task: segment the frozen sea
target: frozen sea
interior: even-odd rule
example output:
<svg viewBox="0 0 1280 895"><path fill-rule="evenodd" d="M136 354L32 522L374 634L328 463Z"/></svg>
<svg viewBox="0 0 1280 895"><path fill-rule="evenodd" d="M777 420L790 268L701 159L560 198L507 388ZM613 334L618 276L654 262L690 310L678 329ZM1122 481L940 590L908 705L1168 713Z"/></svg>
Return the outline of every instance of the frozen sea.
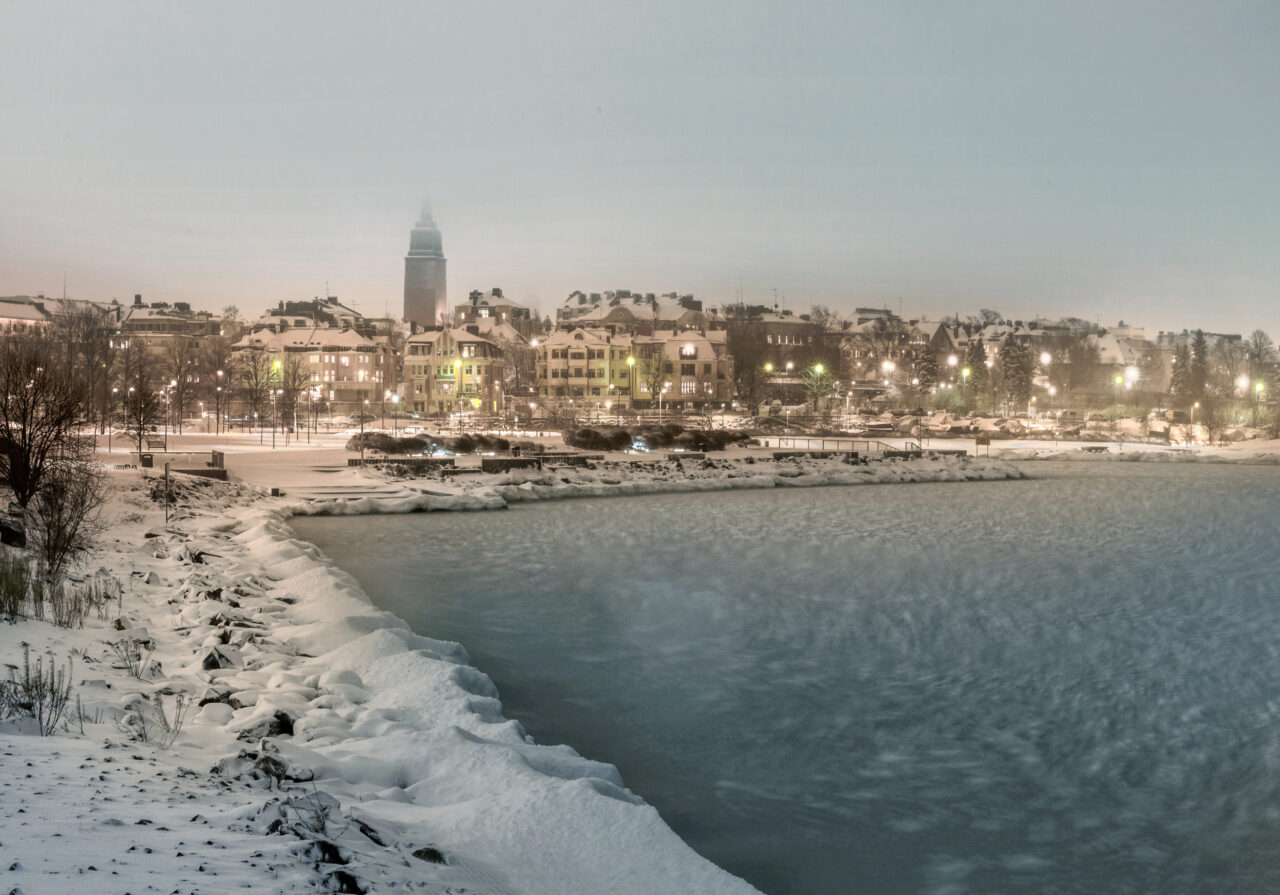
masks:
<svg viewBox="0 0 1280 895"><path fill-rule="evenodd" d="M523 505L506 512L293 519L293 527L357 577L372 598L429 636L460 641L500 689L506 711L543 743L566 742L588 757L611 762L694 849L769 893L1183 893L1280 892L1280 468L1172 463L1028 463L1031 480L683 494Z"/></svg>

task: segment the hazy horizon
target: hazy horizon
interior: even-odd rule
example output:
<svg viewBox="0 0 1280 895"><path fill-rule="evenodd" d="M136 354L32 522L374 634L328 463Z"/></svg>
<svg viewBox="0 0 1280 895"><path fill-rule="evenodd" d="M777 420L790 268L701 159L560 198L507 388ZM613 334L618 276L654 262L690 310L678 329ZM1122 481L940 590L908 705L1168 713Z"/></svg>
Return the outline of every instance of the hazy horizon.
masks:
<svg viewBox="0 0 1280 895"><path fill-rule="evenodd" d="M426 196L443 233L451 304L494 286L546 314L573 291L691 292L712 304L742 298L794 309L884 307L933 318L991 307L1013 318L1071 315L1110 324L1279 333L1280 260L1273 248L1280 218L1277 8L1264 4L865 4L653 3L621 9L558 1L539 4L277 4L5 3L6 51L0 58L0 294L61 294L93 299L186 301L211 311L233 303L248 315L281 301L333 293L368 314L399 313L409 231Z"/></svg>

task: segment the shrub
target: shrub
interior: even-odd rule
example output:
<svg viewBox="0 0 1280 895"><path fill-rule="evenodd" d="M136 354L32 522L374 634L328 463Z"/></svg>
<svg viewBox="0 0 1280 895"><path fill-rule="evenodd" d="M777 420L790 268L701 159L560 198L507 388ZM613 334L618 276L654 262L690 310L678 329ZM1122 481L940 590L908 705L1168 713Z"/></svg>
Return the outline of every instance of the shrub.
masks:
<svg viewBox="0 0 1280 895"><path fill-rule="evenodd" d="M10 679L0 684L0 717L28 717L35 720L41 737L54 734L63 717L70 699L71 681L71 662L69 658L65 669L55 669L52 653L48 654L50 660L46 670L42 658L38 657L33 670L30 660L30 646L24 642L21 676L17 676L11 666Z"/></svg>
<svg viewBox="0 0 1280 895"><path fill-rule="evenodd" d="M181 729L189 703L183 694L176 694L172 716L167 715L160 691L155 691L149 701L141 695L136 696L125 706L126 712L117 722L117 727L134 741L155 745L162 749L168 749L176 739Z"/></svg>
<svg viewBox="0 0 1280 895"><path fill-rule="evenodd" d="M8 550L0 550L0 613L10 622L14 622L22 612L22 605L27 596L30 576L29 566L23 557L11 555Z"/></svg>
<svg viewBox="0 0 1280 895"><path fill-rule="evenodd" d="M91 462L70 461L48 474L41 488L27 508L28 532L29 543L42 565L46 576L51 582L59 580L67 565L88 548L104 526L100 511L106 501L105 474Z"/></svg>
<svg viewBox="0 0 1280 895"><path fill-rule="evenodd" d="M472 453L476 450L477 442L475 438L469 434L464 434L455 438L447 439L446 444L447 448L456 454L467 454Z"/></svg>

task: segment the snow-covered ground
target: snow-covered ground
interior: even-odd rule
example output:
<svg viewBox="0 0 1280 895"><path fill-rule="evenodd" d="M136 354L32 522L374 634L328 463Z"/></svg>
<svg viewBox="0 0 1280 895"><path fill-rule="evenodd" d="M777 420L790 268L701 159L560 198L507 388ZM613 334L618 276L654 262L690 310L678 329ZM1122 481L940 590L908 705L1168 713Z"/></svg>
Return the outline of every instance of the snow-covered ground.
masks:
<svg viewBox="0 0 1280 895"><path fill-rule="evenodd" d="M375 609L354 581L287 528L289 514L500 508L518 501L657 492L1023 477L1007 463L957 459L851 466L835 461L758 462L744 453L712 462L529 472L396 482L361 470L332 469L319 455L340 452L331 446L227 458L257 485L283 481L285 497L265 500L256 488L180 478L182 493L170 524L150 492L157 476L119 469L113 476L112 525L86 568L123 585L121 601L91 613L83 628L57 628L42 620L0 626L0 663L20 664L23 645L61 667L69 657L80 706L66 731L42 740L20 721L0 725L0 868L8 888L22 892L141 891L305 890L318 884L340 891L397 889L443 893L745 892L753 889L696 855L608 766L581 758L568 747L536 745L503 714L497 692L460 646L414 635L400 619ZM138 644L149 658L140 678L129 675L110 643ZM163 719L173 720L179 696L189 705L182 728L166 748ZM353 495L302 501L297 493L311 487L319 496L338 479Z"/></svg>

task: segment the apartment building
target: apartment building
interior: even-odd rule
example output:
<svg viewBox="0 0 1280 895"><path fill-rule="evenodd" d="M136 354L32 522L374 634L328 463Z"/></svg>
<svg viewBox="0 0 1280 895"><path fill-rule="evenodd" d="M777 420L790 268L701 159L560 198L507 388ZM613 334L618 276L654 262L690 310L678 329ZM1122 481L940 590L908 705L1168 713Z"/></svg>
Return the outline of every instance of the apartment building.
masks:
<svg viewBox="0 0 1280 895"><path fill-rule="evenodd" d="M402 400L408 411L427 414L470 412L499 414L503 412L505 367L503 352L499 346L471 328L430 329L413 334L406 339L403 372Z"/></svg>

